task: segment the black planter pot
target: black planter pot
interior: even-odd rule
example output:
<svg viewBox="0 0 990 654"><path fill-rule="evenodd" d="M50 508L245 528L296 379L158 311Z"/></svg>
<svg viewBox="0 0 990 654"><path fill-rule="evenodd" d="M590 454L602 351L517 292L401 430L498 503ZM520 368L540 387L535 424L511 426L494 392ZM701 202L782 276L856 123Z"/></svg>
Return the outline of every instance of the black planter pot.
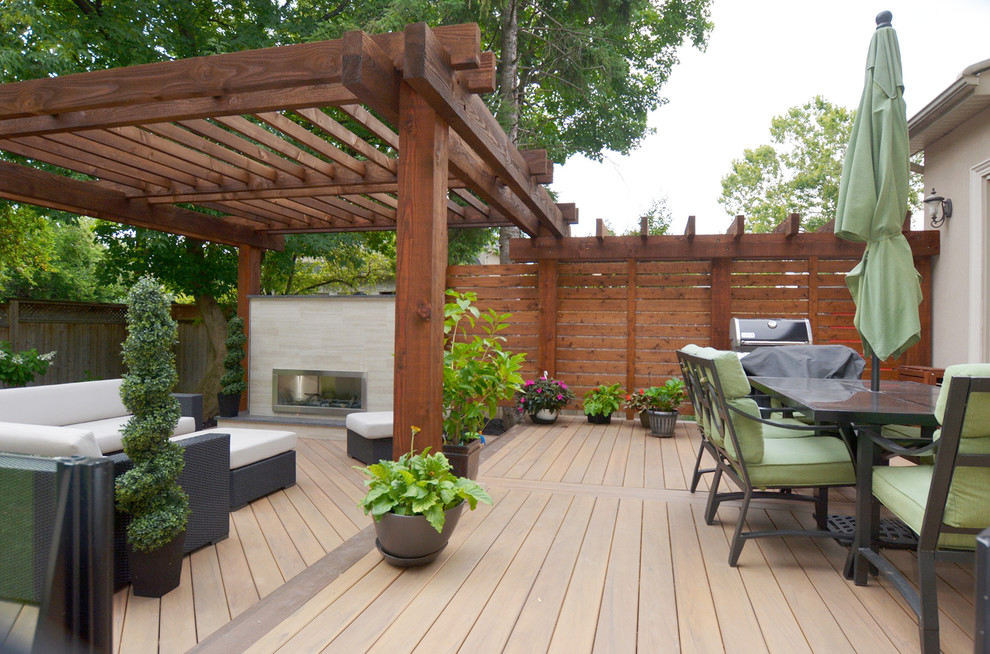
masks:
<svg viewBox="0 0 990 654"><path fill-rule="evenodd" d="M186 534L184 530L165 546L151 552L142 552L134 551L129 542L126 547L130 567L133 593L142 597L161 597L177 587L180 583L183 551Z"/></svg>
<svg viewBox="0 0 990 654"><path fill-rule="evenodd" d="M460 477L466 477L473 480L477 478L479 467L482 444L480 440L475 440L463 445L445 444L442 447L442 452L450 461L453 474Z"/></svg>
<svg viewBox="0 0 990 654"><path fill-rule="evenodd" d="M464 502L447 511L444 525L442 531L438 533L423 515L404 516L388 513L374 522L377 537L376 545L388 563L400 567L413 567L425 565L435 560L447 545L450 537L464 509Z"/></svg>
<svg viewBox="0 0 990 654"><path fill-rule="evenodd" d="M673 437L678 415L677 412L664 412L652 410L648 411L651 431L652 435L663 438Z"/></svg>
<svg viewBox="0 0 990 654"><path fill-rule="evenodd" d="M222 393L218 393L219 415L222 417L234 417L238 416L241 394L239 393L232 395L227 395Z"/></svg>
<svg viewBox="0 0 990 654"><path fill-rule="evenodd" d="M530 420L535 424L545 425L554 424L559 416L557 411L540 410L542 411L535 413L530 413L529 416Z"/></svg>
<svg viewBox="0 0 990 654"><path fill-rule="evenodd" d="M639 413L640 422L643 427L649 429L651 428L648 411L644 410Z"/></svg>
<svg viewBox="0 0 990 654"><path fill-rule="evenodd" d="M610 424L612 415L611 413L607 415L597 414L591 415L587 415L587 422L594 424Z"/></svg>

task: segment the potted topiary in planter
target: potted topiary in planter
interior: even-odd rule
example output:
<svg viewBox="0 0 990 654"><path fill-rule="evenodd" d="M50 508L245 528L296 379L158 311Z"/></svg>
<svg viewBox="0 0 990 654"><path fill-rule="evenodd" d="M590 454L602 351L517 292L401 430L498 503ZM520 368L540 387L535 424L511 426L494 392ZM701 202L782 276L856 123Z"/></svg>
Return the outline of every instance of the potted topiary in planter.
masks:
<svg viewBox="0 0 990 654"><path fill-rule="evenodd" d="M587 392L584 397L583 409L589 422L595 424L610 424L612 413L620 408L623 394L620 383L609 385L602 384Z"/></svg>
<svg viewBox="0 0 990 654"><path fill-rule="evenodd" d="M153 277L143 277L129 293L127 315L128 335L121 350L127 370L119 390L123 403L133 415L123 429L123 450L133 463L133 468L116 479L116 499L118 508L132 517L126 530L129 559L134 593L139 596L159 597L178 586L181 574L181 562L189 507L188 498L176 481L184 467L183 450L170 440L180 416L179 402L170 394L178 380L172 349L177 340L177 325L170 315L171 301Z"/></svg>
<svg viewBox="0 0 990 654"><path fill-rule="evenodd" d="M446 294L452 299L445 306L445 344L443 378L443 452L450 460L455 475L475 479L478 471L482 441L481 431L495 413L499 401L510 399L523 381L518 372L526 354L513 354L503 349L504 338L497 334L507 326L508 314L499 314L491 310L483 314L472 304L478 297L470 292L462 294L449 289ZM477 323L483 332L468 339L464 333L465 329L474 328Z"/></svg>
<svg viewBox="0 0 990 654"><path fill-rule="evenodd" d="M534 424L552 424L556 421L559 411L565 407L574 398L574 394L565 383L550 378L545 370L543 376L534 380L527 380L516 393L517 410L528 415Z"/></svg>
<svg viewBox="0 0 990 654"><path fill-rule="evenodd" d="M245 355L244 346L246 342L243 319L235 315L229 319L227 324L226 353L224 357L224 372L221 378L221 390L218 394L219 413L221 417L237 417L239 410L241 394L246 388L245 373L242 363Z"/></svg>
<svg viewBox="0 0 990 654"><path fill-rule="evenodd" d="M432 562L446 546L466 503L472 511L476 508L478 502L493 503L490 497L475 481L453 474L449 461L442 453L430 454L427 449L418 454L404 453L397 461L384 460L365 468L355 467L366 475L367 495L358 503L365 513L373 515L376 534L376 545L388 563L401 567L421 566ZM412 427L412 441L419 429Z"/></svg>
<svg viewBox="0 0 990 654"><path fill-rule="evenodd" d="M655 408L648 410L651 431L652 435L664 438L673 436L678 415L677 410L685 396L685 386L683 380L676 378L671 378L662 386L658 388L657 400Z"/></svg>

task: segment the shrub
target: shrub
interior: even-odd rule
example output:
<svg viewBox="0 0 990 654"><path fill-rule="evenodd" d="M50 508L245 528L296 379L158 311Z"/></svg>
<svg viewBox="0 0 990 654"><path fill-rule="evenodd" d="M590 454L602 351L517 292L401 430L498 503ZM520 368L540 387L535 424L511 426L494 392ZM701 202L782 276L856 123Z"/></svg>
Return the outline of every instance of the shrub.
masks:
<svg viewBox="0 0 990 654"><path fill-rule="evenodd" d="M184 466L182 448L170 440L180 415L179 403L171 393L178 379L172 349L177 339L177 326L170 314L171 300L153 277L147 276L139 280L129 293L127 314L128 334L122 349L127 372L123 377L120 394L124 404L133 415L123 429L123 449L135 466L116 480L116 494L118 509L133 516L127 530L128 541L136 551L153 551L169 543L185 529L189 512L188 498L176 482Z"/></svg>
<svg viewBox="0 0 990 654"><path fill-rule="evenodd" d="M235 315L228 320L227 327L227 335L225 343L226 351L223 362L224 366L224 372L221 378L221 393L228 395L235 395L244 391L247 387L243 365L245 354L244 346L246 342L243 319Z"/></svg>
<svg viewBox="0 0 990 654"><path fill-rule="evenodd" d="M623 392L620 383L610 385L602 384L587 392L584 397L584 403L583 410L586 415L597 415L608 416L620 408Z"/></svg>
<svg viewBox="0 0 990 654"><path fill-rule="evenodd" d="M10 343L6 341L0 341L0 382L9 387L22 387L33 381L36 376L43 375L48 369L55 356L55 351L40 355L36 349L14 352Z"/></svg>

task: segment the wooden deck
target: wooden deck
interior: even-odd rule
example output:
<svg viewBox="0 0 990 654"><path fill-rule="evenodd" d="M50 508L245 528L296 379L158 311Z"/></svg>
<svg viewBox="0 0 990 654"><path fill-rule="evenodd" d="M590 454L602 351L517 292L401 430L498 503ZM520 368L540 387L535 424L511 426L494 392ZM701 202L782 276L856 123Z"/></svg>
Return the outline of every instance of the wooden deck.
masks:
<svg viewBox="0 0 990 654"><path fill-rule="evenodd" d="M487 449L480 476L496 503L465 514L448 548L431 566L403 571L385 564L375 549L368 519L354 507L362 487L340 440L300 440L298 486L258 501L232 515L230 539L186 558L182 586L159 601L137 598L122 590L116 597L115 632L121 653L195 650L206 652L569 652L917 652L916 620L897 593L883 580L860 589L840 576L846 550L836 543L799 538L757 540L747 543L737 569L725 563L737 509L726 504L713 527L703 524L705 494L686 491L698 437L692 423L680 423L675 439L652 439L637 422L619 420L608 426L592 426L577 418L564 418L551 427L518 426ZM939 567L942 643L944 652L973 651L973 572L967 567L943 565ZM804 505L791 510L771 508L751 512L751 526L812 524ZM903 551L895 557L899 566L912 568L913 556ZM833 497L834 507L851 510L848 494Z"/></svg>

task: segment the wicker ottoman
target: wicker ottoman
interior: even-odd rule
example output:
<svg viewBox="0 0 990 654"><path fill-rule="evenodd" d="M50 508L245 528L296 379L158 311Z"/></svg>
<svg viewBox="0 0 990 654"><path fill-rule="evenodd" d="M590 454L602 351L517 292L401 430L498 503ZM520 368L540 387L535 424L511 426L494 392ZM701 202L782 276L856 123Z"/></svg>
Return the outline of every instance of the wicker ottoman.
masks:
<svg viewBox="0 0 990 654"><path fill-rule="evenodd" d="M381 459L392 459L393 412L388 410L383 412L360 412L348 414L346 418L347 440L347 455L369 465L376 463Z"/></svg>
<svg viewBox="0 0 990 654"><path fill-rule="evenodd" d="M230 435L230 510L234 511L254 500L281 489L294 485L296 481L295 451L297 436L294 432L243 428L219 427L197 433L221 433Z"/></svg>

